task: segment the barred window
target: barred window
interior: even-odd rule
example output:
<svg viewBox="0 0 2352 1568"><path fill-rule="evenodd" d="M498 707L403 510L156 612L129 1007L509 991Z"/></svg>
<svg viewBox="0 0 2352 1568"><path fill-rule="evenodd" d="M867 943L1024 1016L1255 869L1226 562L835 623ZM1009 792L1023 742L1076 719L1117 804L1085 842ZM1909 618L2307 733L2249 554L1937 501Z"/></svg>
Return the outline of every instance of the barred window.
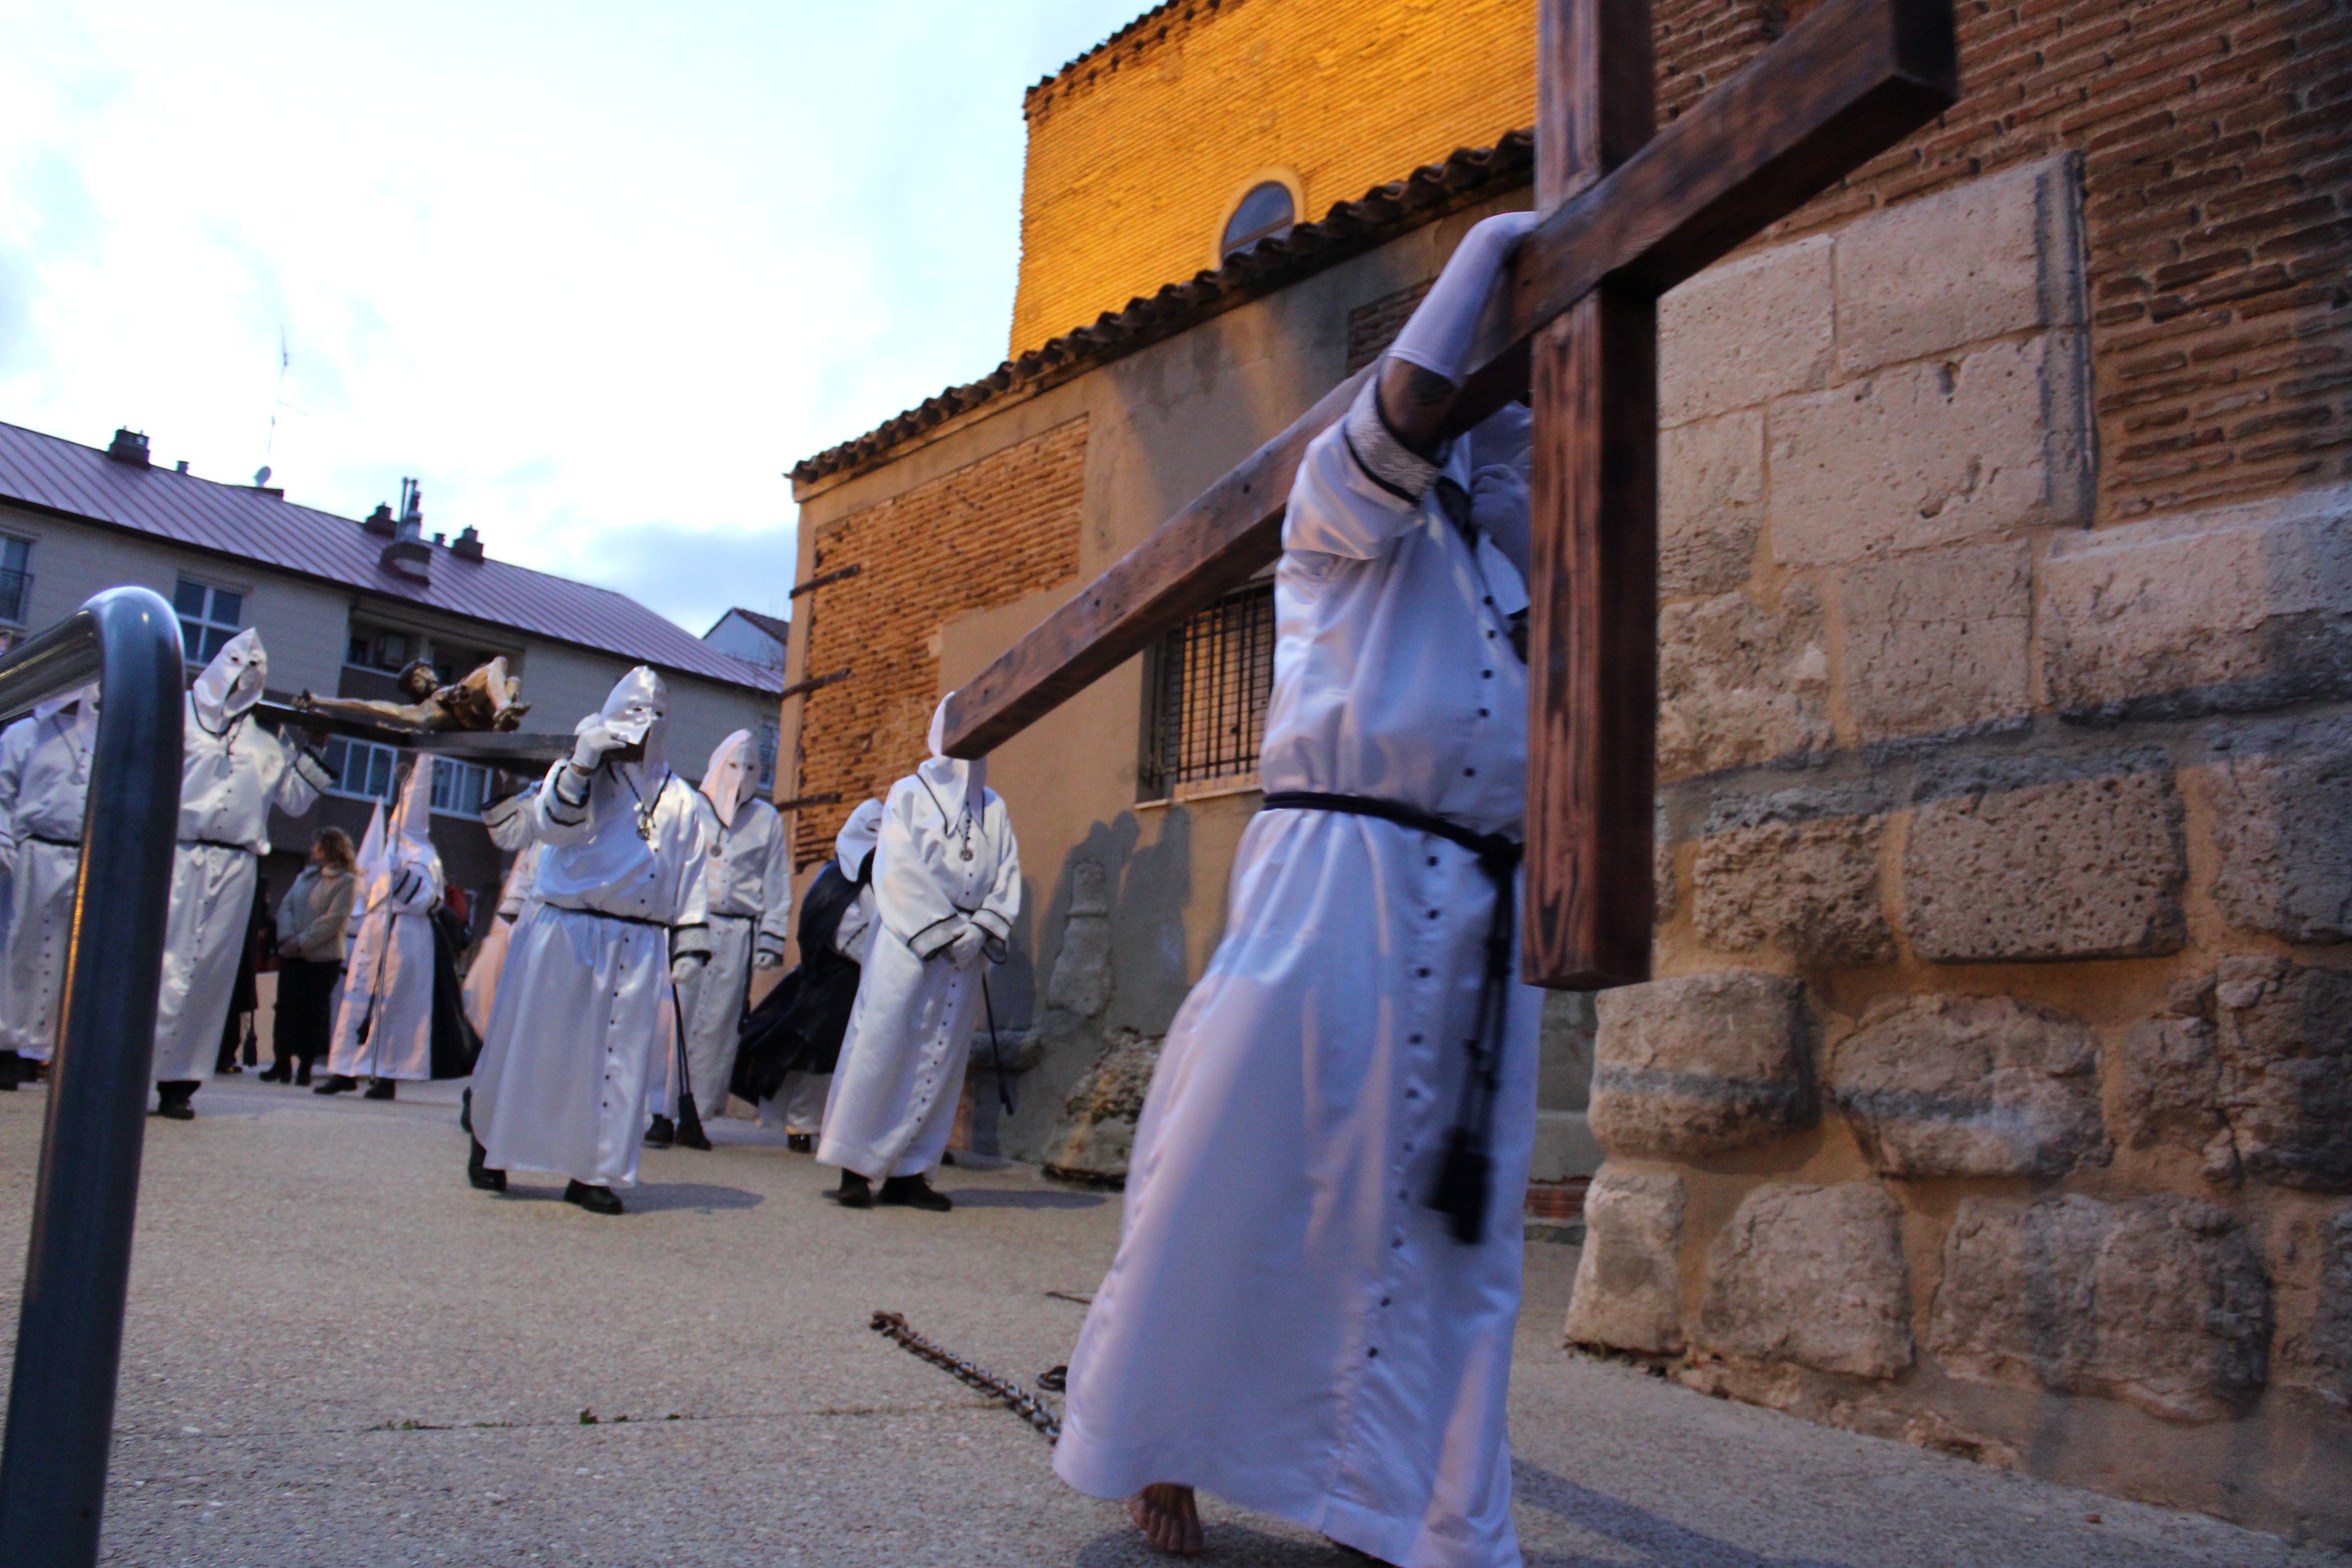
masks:
<svg viewBox="0 0 2352 1568"><path fill-rule="evenodd" d="M1154 649L1148 673L1150 697L1141 798L1161 799L1218 788L1246 787L1255 780L1274 672L1276 629L1273 584L1253 584L1193 616Z"/></svg>

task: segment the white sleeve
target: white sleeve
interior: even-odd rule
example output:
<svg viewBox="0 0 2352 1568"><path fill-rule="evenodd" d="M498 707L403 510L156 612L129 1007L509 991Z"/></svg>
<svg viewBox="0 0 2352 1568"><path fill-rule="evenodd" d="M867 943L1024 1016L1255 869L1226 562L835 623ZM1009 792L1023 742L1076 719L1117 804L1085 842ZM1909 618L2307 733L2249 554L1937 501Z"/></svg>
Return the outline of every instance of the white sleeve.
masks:
<svg viewBox="0 0 2352 1568"><path fill-rule="evenodd" d="M1371 427L1382 430L1370 381L1348 416L1318 436L1310 444L1290 493L1283 524L1284 550L1369 561L1381 556L1392 540L1416 522L1420 498L1435 480L1436 468L1392 441L1371 455L1358 450L1368 439L1360 428L1368 407Z"/></svg>

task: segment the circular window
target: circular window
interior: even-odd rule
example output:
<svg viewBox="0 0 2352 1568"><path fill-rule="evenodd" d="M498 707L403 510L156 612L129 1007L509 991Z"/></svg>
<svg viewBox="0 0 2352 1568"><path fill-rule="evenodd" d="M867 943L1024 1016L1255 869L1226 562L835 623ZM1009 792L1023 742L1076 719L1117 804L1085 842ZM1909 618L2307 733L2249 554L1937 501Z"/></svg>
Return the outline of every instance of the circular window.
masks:
<svg viewBox="0 0 2352 1568"><path fill-rule="evenodd" d="M1297 221L1291 193L1284 184L1270 181L1255 185L1243 197L1226 224L1221 246L1221 255L1225 260L1250 249L1262 241L1286 234Z"/></svg>

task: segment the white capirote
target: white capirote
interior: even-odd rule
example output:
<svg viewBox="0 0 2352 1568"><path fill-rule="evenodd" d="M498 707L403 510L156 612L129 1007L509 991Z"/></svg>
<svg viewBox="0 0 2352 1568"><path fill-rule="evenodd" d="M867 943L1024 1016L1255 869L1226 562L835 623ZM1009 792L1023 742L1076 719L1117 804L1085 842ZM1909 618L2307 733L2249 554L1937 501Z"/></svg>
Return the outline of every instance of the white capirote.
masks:
<svg viewBox="0 0 2352 1568"><path fill-rule="evenodd" d="M1005 957L1023 897L1017 846L1002 797L985 787L985 763L953 760L941 753L944 701L931 725L931 757L890 790L882 814L874 877L876 930L865 954L859 989L828 1098L817 1159L874 1179L922 1173L939 1162L953 1127L972 1030L982 1012L985 963Z"/></svg>
<svg viewBox="0 0 2352 1568"><path fill-rule="evenodd" d="M0 875L5 878L0 930L5 933L5 954L0 954L0 1050L43 1062L51 1058L70 933L91 752L97 723L96 687L89 686L35 706L31 714L0 731Z"/></svg>
<svg viewBox="0 0 2352 1568"><path fill-rule="evenodd" d="M1436 836L1361 816L1265 810L1246 829L1231 879L1225 936L1169 1032L1137 1131L1120 1247L1073 1353L1056 1472L1083 1492L1123 1498L1153 1482L1186 1483L1297 1522L1403 1568L1505 1568L1519 1561L1511 1519L1506 1400L1520 1285L1518 1205L1531 1152L1540 992L1512 984L1492 1142L1494 1215L1483 1244L1463 1245L1427 1203L1465 1078L1496 890L1471 852ZM1471 538L1428 492L1438 473L1399 447L1360 461L1356 416L1312 442L1290 497L1276 580L1277 649L1261 767L1265 788L1385 798L1486 834L1519 835L1525 786L1527 684L1507 617L1526 603L1521 576L1484 531ZM1483 467L1525 468L1522 413L1454 446L1446 472L1469 490Z"/></svg>
<svg viewBox="0 0 2352 1568"><path fill-rule="evenodd" d="M380 854L363 889L364 904L332 1032L328 1070L341 1076L419 1080L430 1079L436 951L430 914L444 892L444 868L429 835L434 757L419 754L387 829Z"/></svg>
<svg viewBox="0 0 2352 1568"><path fill-rule="evenodd" d="M551 768L532 805L540 849L533 892L513 931L474 1085L474 1126L494 1169L553 1173L602 1187L634 1184L646 1116L646 1068L662 1014L672 1007L671 951L698 962L707 952L707 810L696 792L667 765L667 692L653 671L639 666L615 686L602 712L582 721L575 758Z"/></svg>
<svg viewBox="0 0 2352 1568"><path fill-rule="evenodd" d="M268 656L257 631L248 628L230 639L198 678L185 701L182 795L152 1068L155 1082L200 1081L211 1075L236 981L242 943L248 930L260 857L268 851L268 822L272 807L294 816L306 812L332 779L320 761L254 723L249 711L263 694Z"/></svg>

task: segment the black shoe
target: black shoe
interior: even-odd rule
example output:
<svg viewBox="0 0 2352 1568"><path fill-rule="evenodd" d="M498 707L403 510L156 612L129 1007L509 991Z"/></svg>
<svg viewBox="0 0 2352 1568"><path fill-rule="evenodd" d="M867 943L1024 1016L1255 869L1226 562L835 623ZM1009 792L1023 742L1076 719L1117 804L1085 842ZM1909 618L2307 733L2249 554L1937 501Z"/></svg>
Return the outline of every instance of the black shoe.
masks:
<svg viewBox="0 0 2352 1568"><path fill-rule="evenodd" d="M314 1094L325 1096L352 1091L358 1089L358 1080L354 1077L340 1074L330 1074L325 1080L313 1088Z"/></svg>
<svg viewBox="0 0 2352 1568"><path fill-rule="evenodd" d="M813 1135L803 1133L787 1133L787 1147L792 1152L809 1153L814 1152L814 1141Z"/></svg>
<svg viewBox="0 0 2352 1568"><path fill-rule="evenodd" d="M826 1192L824 1195L844 1208L868 1209L874 1205L874 1197L868 1179L856 1173L845 1170L838 1188Z"/></svg>
<svg viewBox="0 0 2352 1568"><path fill-rule="evenodd" d="M569 1183L563 1199L592 1213L616 1216L625 1212L623 1203L609 1187L589 1184L574 1179Z"/></svg>
<svg viewBox="0 0 2352 1568"><path fill-rule="evenodd" d="M303 1061L299 1064L293 1080L295 1087L310 1087L312 1083L314 1070L310 1062Z"/></svg>
<svg viewBox="0 0 2352 1568"><path fill-rule="evenodd" d="M887 1178L874 1201L880 1205L908 1206L931 1212L948 1212L954 1206L947 1196L931 1188L921 1174Z"/></svg>
<svg viewBox="0 0 2352 1568"><path fill-rule="evenodd" d="M186 1121L194 1119L192 1099L197 1086L194 1083L170 1082L158 1085L158 1106L156 1114L166 1119Z"/></svg>
<svg viewBox="0 0 2352 1568"><path fill-rule="evenodd" d="M709 1151L714 1147L704 1130L698 1113L689 1105L682 1112L676 1134L676 1142L679 1147L700 1151Z"/></svg>
<svg viewBox="0 0 2352 1568"><path fill-rule="evenodd" d="M279 1058L257 1075L257 1082L289 1083L292 1080L293 1069L290 1061L285 1058Z"/></svg>
<svg viewBox="0 0 2352 1568"><path fill-rule="evenodd" d="M643 1139L645 1146L655 1148L671 1148L677 1142L676 1126L668 1116L656 1114L652 1117L651 1123Z"/></svg>
<svg viewBox="0 0 2352 1568"><path fill-rule="evenodd" d="M383 1078L378 1078L372 1080L363 1096L365 1100L389 1101L396 1099L396 1080Z"/></svg>
<svg viewBox="0 0 2352 1568"><path fill-rule="evenodd" d="M479 1190L502 1193L507 1190L507 1174L505 1171L489 1167L487 1163L487 1151L478 1140L471 1143L467 1170L469 1184Z"/></svg>

